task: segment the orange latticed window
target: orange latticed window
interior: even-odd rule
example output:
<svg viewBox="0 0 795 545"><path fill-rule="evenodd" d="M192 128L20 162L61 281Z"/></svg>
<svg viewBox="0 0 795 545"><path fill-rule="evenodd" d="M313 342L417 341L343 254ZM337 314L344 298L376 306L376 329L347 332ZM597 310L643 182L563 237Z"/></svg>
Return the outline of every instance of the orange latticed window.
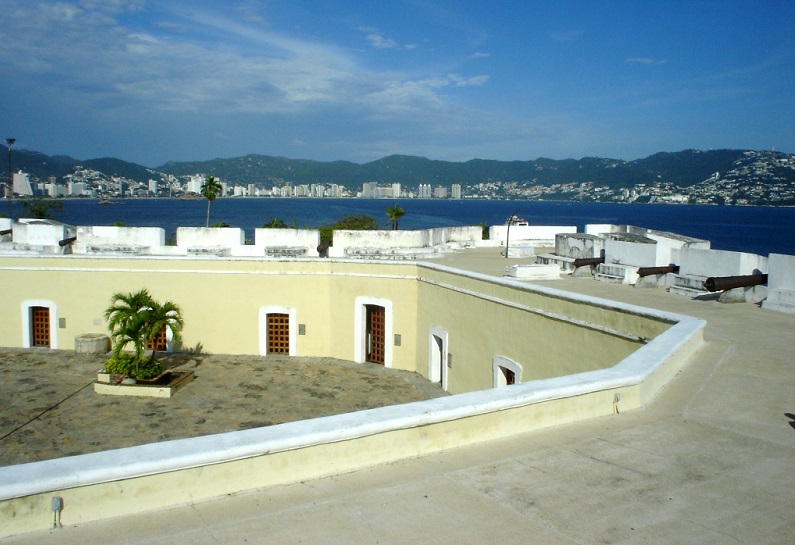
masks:
<svg viewBox="0 0 795 545"><path fill-rule="evenodd" d="M268 353L289 354L289 346L290 342L289 331L289 314L275 313L269 313L267 319L268 337L267 349Z"/></svg>

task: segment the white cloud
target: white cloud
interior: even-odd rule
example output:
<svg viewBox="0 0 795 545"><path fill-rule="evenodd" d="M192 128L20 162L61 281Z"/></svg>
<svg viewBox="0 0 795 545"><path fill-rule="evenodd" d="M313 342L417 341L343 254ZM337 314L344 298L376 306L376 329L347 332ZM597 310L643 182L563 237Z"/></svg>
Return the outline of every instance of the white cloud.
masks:
<svg viewBox="0 0 795 545"><path fill-rule="evenodd" d="M372 33L367 36L367 38L370 44L377 48L382 49L396 48L398 44L395 40L383 37L381 34Z"/></svg>
<svg viewBox="0 0 795 545"><path fill-rule="evenodd" d="M648 65L657 65L666 64L668 60L658 60L646 57L634 57L625 59L625 62L630 63L634 63Z"/></svg>

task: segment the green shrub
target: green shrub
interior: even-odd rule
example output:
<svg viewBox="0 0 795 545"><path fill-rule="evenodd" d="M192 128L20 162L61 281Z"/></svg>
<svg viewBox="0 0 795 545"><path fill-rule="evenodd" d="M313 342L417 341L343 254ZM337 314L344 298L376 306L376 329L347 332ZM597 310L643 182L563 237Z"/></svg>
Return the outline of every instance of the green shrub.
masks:
<svg viewBox="0 0 795 545"><path fill-rule="evenodd" d="M139 379L147 379L152 378L162 373L164 369L160 360L150 358L144 359L139 363L136 372L135 360L134 356L130 354L121 353L110 358L106 363L104 368L107 373L123 375Z"/></svg>

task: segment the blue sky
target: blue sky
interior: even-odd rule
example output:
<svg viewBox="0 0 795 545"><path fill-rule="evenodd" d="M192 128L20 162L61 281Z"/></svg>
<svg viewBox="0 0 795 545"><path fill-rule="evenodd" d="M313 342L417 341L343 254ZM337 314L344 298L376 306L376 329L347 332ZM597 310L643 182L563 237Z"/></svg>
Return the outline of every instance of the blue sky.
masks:
<svg viewBox="0 0 795 545"><path fill-rule="evenodd" d="M722 148L795 150L795 2L788 0L740 1L596 2L397 0L385 1L247 0L223 2L203 0L0 0L4 36L0 43L0 136L17 138L16 147L85 159L111 156L153 167L168 161L204 160L255 153L309 159L366 162L391 154L417 155L441 160L609 157L630 160L661 151Z"/></svg>

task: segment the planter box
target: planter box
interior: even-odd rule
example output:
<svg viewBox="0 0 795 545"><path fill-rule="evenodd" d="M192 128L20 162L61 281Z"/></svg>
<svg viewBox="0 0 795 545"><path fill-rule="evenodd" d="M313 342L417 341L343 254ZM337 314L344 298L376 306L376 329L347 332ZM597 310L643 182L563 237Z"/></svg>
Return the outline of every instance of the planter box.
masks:
<svg viewBox="0 0 795 545"><path fill-rule="evenodd" d="M175 372L168 371L151 380L140 380L135 384L122 384L120 375L113 375L103 372L98 373L97 380L94 384L94 391L101 394L112 395L167 398L172 396L180 389L194 380L195 376L193 371Z"/></svg>

